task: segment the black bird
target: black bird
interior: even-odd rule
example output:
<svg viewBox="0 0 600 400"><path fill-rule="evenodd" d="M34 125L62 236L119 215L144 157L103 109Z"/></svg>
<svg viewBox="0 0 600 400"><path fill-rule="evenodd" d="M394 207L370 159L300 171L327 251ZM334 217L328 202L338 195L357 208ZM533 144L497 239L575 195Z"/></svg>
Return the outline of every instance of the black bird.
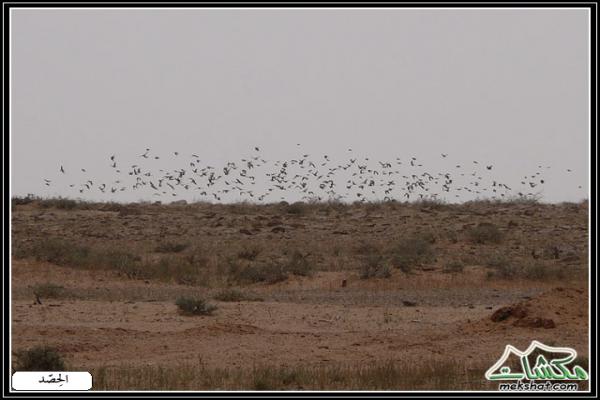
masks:
<svg viewBox="0 0 600 400"><path fill-rule="evenodd" d="M60 169L61 173L63 173L64 175L65 171L62 165L61 165Z"/></svg>

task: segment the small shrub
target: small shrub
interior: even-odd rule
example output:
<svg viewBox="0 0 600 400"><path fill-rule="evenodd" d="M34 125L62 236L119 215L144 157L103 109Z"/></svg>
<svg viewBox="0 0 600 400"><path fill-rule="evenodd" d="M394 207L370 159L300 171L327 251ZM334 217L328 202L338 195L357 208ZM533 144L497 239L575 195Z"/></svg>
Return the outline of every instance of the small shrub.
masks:
<svg viewBox="0 0 600 400"><path fill-rule="evenodd" d="M176 304L182 314L187 315L211 315L217 307L213 305L206 303L205 299L197 298L185 297L181 297L177 299Z"/></svg>
<svg viewBox="0 0 600 400"><path fill-rule="evenodd" d="M63 296L65 292L64 287L54 284L49 283L45 284L40 284L33 287L33 293L41 298L59 298Z"/></svg>
<svg viewBox="0 0 600 400"><path fill-rule="evenodd" d="M119 269L117 270L125 269L129 266L138 262L142 259L138 256L123 250L112 249L104 251L98 253L97 258L98 258L98 262L112 269Z"/></svg>
<svg viewBox="0 0 600 400"><path fill-rule="evenodd" d="M506 279L531 279L535 280L556 279L561 279L565 277L564 269L557 265L539 260L512 261L502 255L496 255L489 258L485 265L493 269L488 275L490 277L496 277Z"/></svg>
<svg viewBox="0 0 600 400"><path fill-rule="evenodd" d="M157 278L166 281L174 280L176 283L188 285L194 285L200 282L200 277L197 268L194 264L190 264L183 258L162 257L157 263L154 263L145 265L141 272L143 278Z"/></svg>
<svg viewBox="0 0 600 400"><path fill-rule="evenodd" d="M361 256L366 256L380 253L381 251L376 245L370 242L361 242L360 244L356 246L354 250L355 250L356 254L363 255Z"/></svg>
<svg viewBox="0 0 600 400"><path fill-rule="evenodd" d="M479 223L478 226L471 228L468 232L469 239L474 243L479 244L495 243L499 243L503 237L502 233L497 226L491 223Z"/></svg>
<svg viewBox="0 0 600 400"><path fill-rule="evenodd" d="M429 231L421 232L415 237L418 239L426 241L431 244L433 244L435 243L437 239L435 234L434 233L434 232L427 230Z"/></svg>
<svg viewBox="0 0 600 400"><path fill-rule="evenodd" d="M39 199L32 194L28 194L27 196L23 197L12 197L11 201L11 205L14 209L15 206L23 205L27 205Z"/></svg>
<svg viewBox="0 0 600 400"><path fill-rule="evenodd" d="M48 346L37 346L30 349L15 352L16 360L14 367L15 371L64 371L66 368L64 360L60 353L55 348Z"/></svg>
<svg viewBox="0 0 600 400"><path fill-rule="evenodd" d="M216 300L226 302L254 301L262 301L262 299L256 296L250 295L235 289L225 289L217 293L213 298Z"/></svg>
<svg viewBox="0 0 600 400"><path fill-rule="evenodd" d="M486 262L486 266L493 269L488 275L489 277L512 278L517 276L517 270L513 264L509 259L502 255L493 255L488 258Z"/></svg>
<svg viewBox="0 0 600 400"><path fill-rule="evenodd" d="M289 205L285 206L285 210L288 214L297 215L302 215L306 213L308 208L307 204L306 204L302 202L296 202Z"/></svg>
<svg viewBox="0 0 600 400"><path fill-rule="evenodd" d="M447 203L440 199L430 198L426 198L428 199L421 199L416 201L413 205L417 207L434 210L445 210L451 208L451 205L447 204Z"/></svg>
<svg viewBox="0 0 600 400"><path fill-rule="evenodd" d="M458 273L463 272L464 268L464 264L462 262L458 261L452 261L444 265L443 272L450 273Z"/></svg>
<svg viewBox="0 0 600 400"><path fill-rule="evenodd" d="M529 279L542 280L556 278L560 279L564 277L564 273L563 269L558 266L541 262L530 262L523 264L521 273L523 277Z"/></svg>
<svg viewBox="0 0 600 400"><path fill-rule="evenodd" d="M48 199L40 200L39 203L40 207L45 208L54 208L66 210L71 210L77 208L79 204L79 202L75 200L59 197L57 198Z"/></svg>
<svg viewBox="0 0 600 400"><path fill-rule="evenodd" d="M165 242L158 245L155 249L156 252L161 253L178 253L188 248L190 244L186 243Z"/></svg>
<svg viewBox="0 0 600 400"><path fill-rule="evenodd" d="M387 278L391 277L391 272L389 266L385 265L383 256L374 254L363 257L359 273L360 279L381 278Z"/></svg>
<svg viewBox="0 0 600 400"><path fill-rule="evenodd" d="M30 250L30 255L40 261L50 262L59 265L86 265L91 252L89 247L72 243L65 240L54 238L38 240Z"/></svg>
<svg viewBox="0 0 600 400"><path fill-rule="evenodd" d="M245 260L254 261L258 256L261 252L261 248L257 246L252 246L250 247L245 247L241 250L238 253L238 257Z"/></svg>
<svg viewBox="0 0 600 400"><path fill-rule="evenodd" d="M235 264L235 268L231 268L230 272L235 280L242 282L252 283L265 282L271 284L284 281L288 278L288 274L280 265L273 263L266 263L268 264L254 265L249 265L244 267L240 267Z"/></svg>
<svg viewBox="0 0 600 400"><path fill-rule="evenodd" d="M308 276L312 275L313 271L313 266L308 260L308 255L304 255L298 251L294 251L289 257L287 262L284 267L284 271L285 271L294 275L303 276Z"/></svg>
<svg viewBox="0 0 600 400"><path fill-rule="evenodd" d="M122 205L118 210L119 214L119 217L126 217L132 215L141 215L142 213L140 208L135 206L136 205Z"/></svg>
<svg viewBox="0 0 600 400"><path fill-rule="evenodd" d="M450 230L446 232L446 236L449 241L454 244L458 243L459 239L457 232L453 230Z"/></svg>
<svg viewBox="0 0 600 400"><path fill-rule="evenodd" d="M430 241L417 236L400 240L392 251L391 261L394 267L401 269L403 272L407 273L411 272L415 265L425 262L429 262L433 257L433 250Z"/></svg>

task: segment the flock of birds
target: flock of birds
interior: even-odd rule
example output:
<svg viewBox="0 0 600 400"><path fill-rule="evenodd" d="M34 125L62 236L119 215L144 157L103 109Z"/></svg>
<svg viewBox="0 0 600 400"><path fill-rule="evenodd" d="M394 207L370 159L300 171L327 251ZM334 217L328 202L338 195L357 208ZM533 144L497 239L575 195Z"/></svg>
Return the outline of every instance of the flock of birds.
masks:
<svg viewBox="0 0 600 400"><path fill-rule="evenodd" d="M186 166L170 170L161 169L153 170L153 163L162 158L147 148L138 156L136 162L123 165L114 154L107 157L107 166L111 168L114 178L104 182L100 182L88 176L85 167L70 171L61 164L58 170L60 178L84 178L79 182L68 182L68 187L82 195L93 191L104 194L113 194L128 191L138 191L156 197L176 198L183 195L209 201L220 201L224 200L269 202L290 199L290 191L304 201L313 200L365 201L374 200L400 200L405 201L467 196L496 199L538 196L545 182L543 171L551 167L539 165L537 171L522 177L521 181L515 185L493 179L493 165L481 164L477 161L464 165L459 164L449 165L451 172L427 172L416 156L403 159L398 157L390 161L375 161L368 158L350 157L343 162L334 162L327 154L314 158L308 154L302 154L294 159L282 161L268 161L262 155L259 147L254 147L251 156L217 166L205 165L198 154L183 154L177 151L171 154ZM46 186L58 185L58 179L43 179ZM439 157L446 159L449 155L441 153ZM348 148L348 154L352 156L353 150Z"/></svg>

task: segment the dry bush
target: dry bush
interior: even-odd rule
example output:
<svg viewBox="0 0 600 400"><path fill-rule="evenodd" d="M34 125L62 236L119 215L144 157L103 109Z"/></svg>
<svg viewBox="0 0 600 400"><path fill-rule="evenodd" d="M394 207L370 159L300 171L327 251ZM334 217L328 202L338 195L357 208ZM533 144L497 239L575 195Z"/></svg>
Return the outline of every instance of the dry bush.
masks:
<svg viewBox="0 0 600 400"><path fill-rule="evenodd" d="M496 254L488 257L485 262L485 266L493 269L488 274L489 277L497 277L506 279L513 278L517 276L517 270L514 265L514 263L509 258L504 255L500 254Z"/></svg>
<svg viewBox="0 0 600 400"><path fill-rule="evenodd" d="M224 289L219 292L212 297L217 301L230 302L253 301L263 301L263 299L257 296L246 293L239 290L233 289Z"/></svg>
<svg viewBox="0 0 600 400"><path fill-rule="evenodd" d="M63 371L67 369L62 355L54 347L46 346L37 346L32 348L15 352L16 360L13 367L15 371Z"/></svg>
<svg viewBox="0 0 600 400"><path fill-rule="evenodd" d="M285 213L295 215L305 215L308 211L310 207L310 205L306 203L302 202L295 202L291 204L287 204L283 206L283 209Z"/></svg>
<svg viewBox="0 0 600 400"><path fill-rule="evenodd" d="M123 205L119 208L118 213L119 211L119 217L126 217L132 215L141 215L142 213L141 209L135 205L131 204L127 205Z"/></svg>
<svg viewBox="0 0 600 400"><path fill-rule="evenodd" d="M450 209L454 206L447 203L440 199L435 199L432 198L428 199L420 199L412 203L412 205L418 208L421 208L433 210L437 210L441 211Z"/></svg>
<svg viewBox="0 0 600 400"><path fill-rule="evenodd" d="M28 194L28 195L23 197L19 196L12 197L11 200L11 206L13 209L17 206L22 205L26 205L34 202L39 200L40 199L32 194Z"/></svg>
<svg viewBox="0 0 600 400"><path fill-rule="evenodd" d="M212 315L217 308L216 306L207 303L204 299L200 298L186 297L181 297L177 299L176 304L181 314L186 315Z"/></svg>
<svg viewBox="0 0 600 400"><path fill-rule="evenodd" d="M229 266L229 278L234 281L241 283L256 283L263 282L271 284L280 282L288 279L288 275L281 265L271 262L255 265L248 265L242 266L230 259Z"/></svg>
<svg viewBox="0 0 600 400"><path fill-rule="evenodd" d="M185 257L163 257L157 262L143 264L141 270L136 277L147 279L156 279L164 281L173 281L180 284L191 285L195 285L205 283L205 279L202 279L203 275L197 265L188 263L189 259Z"/></svg>
<svg viewBox="0 0 600 400"><path fill-rule="evenodd" d="M206 260L193 254L183 257L163 257L157 261L143 261L140 256L118 248L94 248L87 246L73 244L65 240L57 239L46 239L38 242L28 250L21 249L18 254L32 256L39 260L53 263L58 265L86 269L102 269L113 270L132 279L156 279L164 281L173 281L183 284L197 284L202 281L200 271Z"/></svg>
<svg viewBox="0 0 600 400"><path fill-rule="evenodd" d="M459 242L459 236L457 232L453 230L449 230L447 231L446 232L446 237L451 243L455 244Z"/></svg>
<svg viewBox="0 0 600 400"><path fill-rule="evenodd" d="M79 202L75 200L58 197L59 198L41 199L36 202L42 208L53 208L67 210L72 210L78 208L87 208L86 204L82 202Z"/></svg>
<svg viewBox="0 0 600 400"><path fill-rule="evenodd" d="M451 261L447 263L446 263L443 268L443 272L448 273L458 273L463 272L465 266L462 262L458 261Z"/></svg>
<svg viewBox="0 0 600 400"><path fill-rule="evenodd" d="M32 288L33 294L41 298L62 298L65 294L65 290L64 286L57 285L52 283L47 283L41 284L36 285Z"/></svg>
<svg viewBox="0 0 600 400"><path fill-rule="evenodd" d="M502 233L498 227L492 223L484 222L485 223L480 223L475 227L468 230L468 234L470 241L477 244L500 243L503 237Z"/></svg>
<svg viewBox="0 0 600 400"><path fill-rule="evenodd" d="M359 255L364 256L375 254L380 254L382 251L380 247L373 242L368 241L364 241L360 243L354 248L355 253Z"/></svg>
<svg viewBox="0 0 600 400"><path fill-rule="evenodd" d="M493 255L486 261L486 266L492 269L488 273L488 277L492 278L511 279L519 279L544 280L561 279L565 278L566 274L564 270L561 266L542 260L522 260L524 261L513 260L503 255Z"/></svg>
<svg viewBox="0 0 600 400"><path fill-rule="evenodd" d="M189 243L169 242L165 242L156 246L155 251L155 252L162 253L178 253L182 251L183 251L189 247Z"/></svg>
<svg viewBox="0 0 600 400"><path fill-rule="evenodd" d="M531 261L531 260L524 263L522 267L521 273L522 277L527 279L540 280L540 281L544 280L563 279L565 276L565 270L558 265L546 262L540 261Z"/></svg>
<svg viewBox="0 0 600 400"><path fill-rule="evenodd" d="M90 247L73 243L64 239L54 238L44 238L36 241L29 247L24 247L17 252L18 256L28 257L33 257L39 261L44 261L53 263L58 265L81 266L87 266L90 261L91 251Z"/></svg>
<svg viewBox="0 0 600 400"><path fill-rule="evenodd" d="M262 249L261 247L257 245L252 245L254 246L246 246L239 251L237 255L238 255L238 257L245 260L254 261L258 256L261 253Z"/></svg>
<svg viewBox="0 0 600 400"><path fill-rule="evenodd" d="M171 367L155 366L118 366L106 367L93 370L94 380L94 389L99 390L478 390L494 390L494 384L481 379L487 367L474 367L451 361L425 360L419 363L411 362L388 361L354 364L342 364L282 366L259 365L245 368L208 368L202 364L183 364Z"/></svg>
<svg viewBox="0 0 600 400"><path fill-rule="evenodd" d="M237 215L247 215L256 212L258 206L247 201L240 202L229 204L224 204L225 212Z"/></svg>
<svg viewBox="0 0 600 400"><path fill-rule="evenodd" d="M286 262L283 267L284 272L290 273L294 275L301 276L312 276L314 268L312 264L308 261L309 254L302 254L300 251L296 250L290 254Z"/></svg>
<svg viewBox="0 0 600 400"><path fill-rule="evenodd" d="M388 265L385 265L383 256L378 254L371 254L362 257L360 269L359 274L360 279L381 278L387 278L391 277L391 271Z"/></svg>
<svg viewBox="0 0 600 400"><path fill-rule="evenodd" d="M401 239L393 248L391 254L391 261L393 266L402 270L403 272L408 273L412 271L415 266L432 260L434 256L434 252L429 239L418 236Z"/></svg>

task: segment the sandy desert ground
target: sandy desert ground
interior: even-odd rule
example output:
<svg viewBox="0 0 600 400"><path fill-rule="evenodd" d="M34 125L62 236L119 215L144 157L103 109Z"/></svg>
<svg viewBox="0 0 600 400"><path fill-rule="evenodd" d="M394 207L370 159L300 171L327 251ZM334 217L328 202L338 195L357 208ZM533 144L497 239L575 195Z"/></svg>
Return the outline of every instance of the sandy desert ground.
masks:
<svg viewBox="0 0 600 400"><path fill-rule="evenodd" d="M414 204L320 204L228 205L90 204L56 200L12 204L12 354L41 344L55 347L73 370L92 370L95 389L276 390L316 389L355 390L473 389L494 390L498 387L484 379L483 373L497 361L508 343L524 350L532 340L577 349L581 363L588 362L588 203L551 205L532 202L476 202L460 205L425 202ZM180 297L198 297L217 307L211 315L184 315L175 303ZM516 305L522 312L497 318L499 309Z"/></svg>

